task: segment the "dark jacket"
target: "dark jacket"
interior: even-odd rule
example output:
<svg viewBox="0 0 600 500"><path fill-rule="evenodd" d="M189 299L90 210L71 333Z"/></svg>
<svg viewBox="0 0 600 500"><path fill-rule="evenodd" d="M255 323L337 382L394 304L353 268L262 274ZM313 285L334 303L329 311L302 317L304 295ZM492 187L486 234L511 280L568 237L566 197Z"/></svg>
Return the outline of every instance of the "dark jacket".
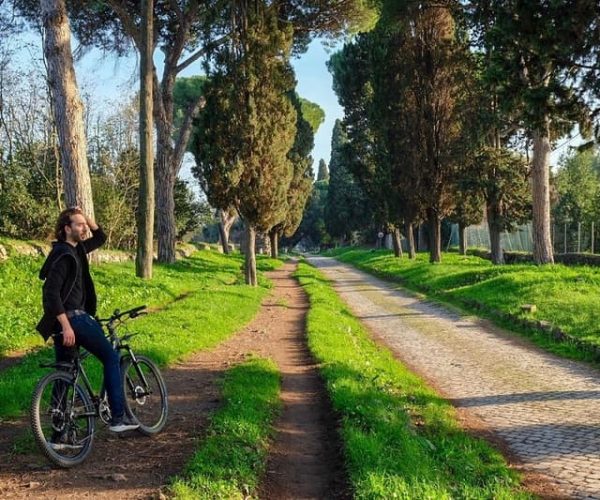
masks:
<svg viewBox="0 0 600 500"><path fill-rule="evenodd" d="M106 240L106 236L100 227L92 233L92 237L72 247L68 242L53 242L51 251L41 269L39 275L40 279L44 280L42 301L44 313L36 328L46 340L54 333L58 333L62 328L56 317L65 311L64 304L72 290L77 274L79 264L72 252L77 252L82 268L81 272L83 289L85 294L85 301L84 308L87 313L93 316L96 312L97 302L94 285L89 270L89 266L86 254L100 247Z"/></svg>

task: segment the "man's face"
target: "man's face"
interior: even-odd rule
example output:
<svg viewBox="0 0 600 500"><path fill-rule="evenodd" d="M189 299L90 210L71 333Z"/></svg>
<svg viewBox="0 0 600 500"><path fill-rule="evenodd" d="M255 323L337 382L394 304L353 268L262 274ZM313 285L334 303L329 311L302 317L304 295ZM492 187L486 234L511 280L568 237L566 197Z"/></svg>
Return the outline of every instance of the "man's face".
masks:
<svg viewBox="0 0 600 500"><path fill-rule="evenodd" d="M84 240L86 236L88 229L87 223L85 217L80 214L75 214L71 216L71 223L65 227L65 231L67 236L67 239L75 243L77 243Z"/></svg>

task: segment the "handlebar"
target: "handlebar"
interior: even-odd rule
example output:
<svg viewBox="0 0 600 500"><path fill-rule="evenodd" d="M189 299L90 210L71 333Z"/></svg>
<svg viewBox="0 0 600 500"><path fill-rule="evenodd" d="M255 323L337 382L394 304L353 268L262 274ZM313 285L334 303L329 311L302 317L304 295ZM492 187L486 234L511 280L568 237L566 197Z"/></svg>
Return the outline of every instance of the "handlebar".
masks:
<svg viewBox="0 0 600 500"><path fill-rule="evenodd" d="M143 314L147 314L145 310L147 307L146 305L142 305L131 309L126 311L121 312L119 309L116 309L111 317L102 319L98 318L97 321L101 323L111 323L120 319L125 316L129 315L129 318L134 318Z"/></svg>

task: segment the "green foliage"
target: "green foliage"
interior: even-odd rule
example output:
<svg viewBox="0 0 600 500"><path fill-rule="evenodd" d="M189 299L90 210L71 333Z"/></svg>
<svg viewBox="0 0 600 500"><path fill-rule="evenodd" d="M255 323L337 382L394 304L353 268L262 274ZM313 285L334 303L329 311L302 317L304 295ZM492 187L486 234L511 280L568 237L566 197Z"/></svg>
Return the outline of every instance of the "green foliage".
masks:
<svg viewBox="0 0 600 500"><path fill-rule="evenodd" d="M280 408L280 376L274 363L268 360L253 358L227 371L223 383L222 395L224 400L223 405L212 418L205 438L187 466L183 477L176 479L172 487L175 498L188 499L245 499L250 494L254 495L265 469L268 452L269 439L273 433L273 422Z"/></svg>
<svg viewBox="0 0 600 500"><path fill-rule="evenodd" d="M289 237L293 235L300 225L313 182L312 158L310 154L314 146L314 134L311 125L304 117L303 112L304 108L303 101L295 92L291 92L289 97L296 112L296 134L293 146L287 155L293 166L293 174L287 194L287 212L283 220L274 226L270 231Z"/></svg>
<svg viewBox="0 0 600 500"><path fill-rule="evenodd" d="M369 221L371 213L370 206L372 202L366 198L364 191L351 172L348 164L351 163L350 157L353 153L345 149L348 144L348 138L344 126L337 119L333 130L331 159L329 164L330 174L324 215L327 233L332 236L344 240L350 240L354 231L364 228Z"/></svg>
<svg viewBox="0 0 600 500"><path fill-rule="evenodd" d="M163 367L195 351L212 347L233 333L254 316L267 290L268 283L263 279L259 280L260 287L254 288L240 284L241 255L225 256L214 252L202 251L189 258L175 263L155 266L153 280L146 281L136 278L133 263L99 265L92 268L99 299L98 309L101 317L107 317L114 309L146 304L155 311L130 323L130 329L140 333L132 342L135 349L146 354ZM0 263L0 291L3 302L3 313L0 317L0 345L9 347L2 352L33 345L41 346L42 338L34 329L41 315L41 282L36 275L42 263L39 259L22 258ZM26 355L22 363L0 373L0 418L19 415L27 408L34 385L47 370L39 368L39 362L48 360L52 354L49 348ZM262 270L269 270L280 265L279 261L259 258L258 267ZM100 375L98 364L90 359L95 374Z"/></svg>
<svg viewBox="0 0 600 500"><path fill-rule="evenodd" d="M312 184L310 195L298 229L291 239L282 240L282 244L293 246L301 242L306 249L314 249L330 243L330 237L325 228L325 211L328 189L328 181L319 181Z"/></svg>
<svg viewBox="0 0 600 500"><path fill-rule="evenodd" d="M296 275L308 293L311 305L307 321L309 347L318 362L335 410L340 416L344 452L354 498L360 499L389 498L463 498L476 499L493 498L504 499L531 498L521 490L516 474L511 471L499 452L482 440L472 437L459 427L454 408L395 359L388 350L376 345L365 328L349 311L323 276L313 268L302 263Z"/></svg>
<svg viewBox="0 0 600 500"><path fill-rule="evenodd" d="M198 201L197 196L190 187L188 181L177 179L175 183L174 192L176 227L177 230L176 237L178 241L182 241L185 235L197 232L200 228L211 223L213 218L212 210L208 203L204 202Z"/></svg>
<svg viewBox="0 0 600 500"><path fill-rule="evenodd" d="M199 96L202 95L204 85L207 79L205 76L194 76L190 77L181 77L176 80L173 92L173 99L175 107L174 118L174 129L179 130L185 116L185 112L192 103L196 102Z"/></svg>
<svg viewBox="0 0 600 500"><path fill-rule="evenodd" d="M304 119L309 123L312 130L313 135L315 135L325 119L325 112L319 105L308 100L300 97L300 102L301 114Z"/></svg>
<svg viewBox="0 0 600 500"><path fill-rule="evenodd" d="M520 155L505 148L480 147L470 158L471 163L466 166L465 171L460 181L461 188L469 193L474 193L484 200L487 208L488 223L491 220L498 231L512 231L520 224L524 224L531 216L531 197L529 181L529 167L525 159Z"/></svg>
<svg viewBox="0 0 600 500"><path fill-rule="evenodd" d="M561 164L555 177L555 185L557 200L553 208L553 215L557 222L575 221L587 224L598 221L600 217L600 157L596 151L592 150L581 152L576 152L561 159Z"/></svg>
<svg viewBox="0 0 600 500"><path fill-rule="evenodd" d="M499 96L499 105L509 113L517 111L519 121L531 130L544 130L548 128L546 120L550 119L554 138L569 132L574 122L578 122L584 133L590 129L589 113L584 101L585 87L582 83L582 78L589 74L589 57L593 50L597 50L600 39L596 21L600 15L600 4L593 0L576 1L564 0L548 2L528 1L495 1L474 3L474 16L481 46L486 48L490 56L485 72L486 77Z"/></svg>
<svg viewBox="0 0 600 500"><path fill-rule="evenodd" d="M550 266L536 266L532 264L518 264L503 266L495 266L488 260L449 253L445 255L443 264L432 266L427 264L425 255L419 254L413 261L396 259L387 251L370 251L352 249L331 252L338 260L352 264L361 269L389 280L400 282L406 288L425 293L430 297L465 308L463 300L475 301L483 304L486 308L523 317L527 319L545 320L572 336L580 338L591 344L600 346L600 327L598 323L597 298L600 293L600 269L595 267L554 265ZM574 347L549 341L547 337L537 337L534 333L533 340L554 352L571 356L583 357ZM521 311L522 304L535 304L538 310L533 317ZM528 334L532 333L521 328L513 323L502 326ZM483 314L478 309L474 314Z"/></svg>
<svg viewBox="0 0 600 500"><path fill-rule="evenodd" d="M327 166L327 164L324 159L320 159L319 161L318 168L317 181L328 181L329 179L329 170Z"/></svg>
<svg viewBox="0 0 600 500"><path fill-rule="evenodd" d="M29 144L18 145L11 155L0 146L0 235L17 238L44 239L52 232L53 221L49 219L48 214L57 209L60 198L57 194L56 159L53 150L40 142Z"/></svg>
<svg viewBox="0 0 600 500"><path fill-rule="evenodd" d="M276 12L261 1L245 10L240 6L232 5L230 14L239 21L238 32L217 50L215 57L216 63L206 85L206 107L200 118L201 122L194 148L197 164L195 171L211 205L224 209L236 207L245 221L257 230L267 231L284 218L287 210L287 192L293 176L293 168L288 155L294 143L297 115L287 95L294 85L293 72L288 62L292 39L291 25L280 22Z"/></svg>

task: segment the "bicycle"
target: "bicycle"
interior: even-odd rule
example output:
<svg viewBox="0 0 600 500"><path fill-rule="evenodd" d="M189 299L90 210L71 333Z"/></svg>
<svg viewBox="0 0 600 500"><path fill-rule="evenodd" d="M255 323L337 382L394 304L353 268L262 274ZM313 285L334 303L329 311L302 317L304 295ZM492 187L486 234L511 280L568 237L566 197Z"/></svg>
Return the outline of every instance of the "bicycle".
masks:
<svg viewBox="0 0 600 500"><path fill-rule="evenodd" d="M84 349L70 362L42 363L40 367L56 369L39 381L33 393L30 415L32 429L36 442L48 459L60 467L68 468L82 463L92 450L97 418L107 425L111 422L111 415L104 386L96 395L81 362L91 354ZM128 333L120 337L115 329L127 320L145 314L146 306L140 306L124 312L115 310L112 316L97 321L109 331L107 336L115 349L126 352L122 354L120 364L125 396L126 413L140 425L138 431L146 435L152 435L161 431L166 424L168 413L167 389L158 367L148 357L135 355L128 341L138 333Z"/></svg>

